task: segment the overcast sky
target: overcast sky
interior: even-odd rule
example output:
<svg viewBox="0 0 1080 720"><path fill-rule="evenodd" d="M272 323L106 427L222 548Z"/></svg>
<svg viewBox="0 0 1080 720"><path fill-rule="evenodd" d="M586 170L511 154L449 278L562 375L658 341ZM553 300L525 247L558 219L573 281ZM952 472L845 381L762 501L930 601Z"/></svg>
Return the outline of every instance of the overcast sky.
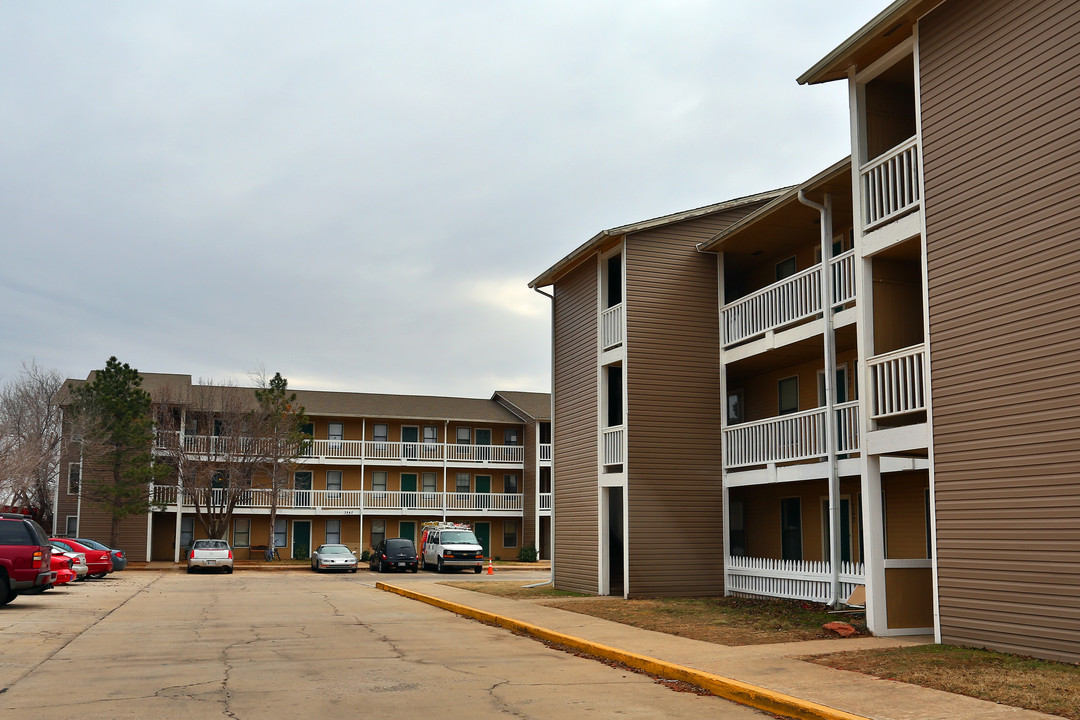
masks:
<svg viewBox="0 0 1080 720"><path fill-rule="evenodd" d="M600 230L800 182L849 153L845 84L803 87L794 80L884 7L884 0L757 0L336 2L28 2L0 0L0 378L9 379L31 358L80 379L114 355L145 372L172 372L246 385L250 370L280 371L294 388L486 397L496 389L549 390L549 302L526 284Z"/></svg>

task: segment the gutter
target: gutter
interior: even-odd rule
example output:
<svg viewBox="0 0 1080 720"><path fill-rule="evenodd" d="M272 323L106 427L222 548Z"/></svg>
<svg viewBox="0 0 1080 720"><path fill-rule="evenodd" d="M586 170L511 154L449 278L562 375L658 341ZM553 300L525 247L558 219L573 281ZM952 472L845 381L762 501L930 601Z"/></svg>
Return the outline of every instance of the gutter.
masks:
<svg viewBox="0 0 1080 720"><path fill-rule="evenodd" d="M527 588L539 587L554 584L555 560L555 499L555 445L554 441L555 423L555 296L546 292L535 286L531 289L551 300L551 356L550 379L551 386L550 399L550 421L552 437L551 472L552 495L551 520L551 557L549 561L549 579L544 582L523 586ZM539 496L539 473L537 479L537 492ZM539 508L536 520L539 525Z"/></svg>
<svg viewBox="0 0 1080 720"><path fill-rule="evenodd" d="M806 197L804 190L800 189L797 197L801 203L818 211L820 215L821 273L821 298L825 360L824 376L826 409L824 426L829 474L830 593L829 607L836 608L840 601L840 517L839 498L840 492L837 462L837 446L835 408L836 361L832 306L833 288L831 268L829 263L832 253L832 218L831 195L825 192L824 205L813 202Z"/></svg>

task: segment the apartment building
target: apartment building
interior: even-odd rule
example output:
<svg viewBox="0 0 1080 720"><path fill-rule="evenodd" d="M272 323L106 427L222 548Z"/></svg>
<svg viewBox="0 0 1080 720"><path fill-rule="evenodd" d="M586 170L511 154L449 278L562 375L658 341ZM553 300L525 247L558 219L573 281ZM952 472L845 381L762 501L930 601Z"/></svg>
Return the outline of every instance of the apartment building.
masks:
<svg viewBox="0 0 1080 720"><path fill-rule="evenodd" d="M938 640L1080 662L1080 474L1080 301L1080 282L1074 268L1080 259L1080 214L1074 201L1080 193L1075 160L1080 104L1080 66L1075 51L1080 35L1080 6L1067 0L1031 2L947 0L943 2L895 2L799 78L800 84L847 81L851 100L852 192L858 199L854 231L860 289L899 255L921 264L923 341L912 354L925 407L929 458L934 627ZM892 364L882 333L876 289L859 310L860 354L869 359L859 374L864 388L886 381L873 370L875 361ZM891 548L886 548L884 573L876 569L867 580L872 622L888 624L892 605L881 608L882 593L889 600ZM862 426L870 450L896 447L891 428L867 413ZM877 472L873 453L866 460L866 472ZM898 379L906 372L898 368L884 373Z"/></svg>
<svg viewBox="0 0 1080 720"><path fill-rule="evenodd" d="M529 283L533 288L553 287L554 358L555 546L555 587L590 593L621 595L698 595L723 592L722 486L720 481L721 431L716 255L700 252L696 246L778 196L774 191L602 231Z"/></svg>
<svg viewBox="0 0 1080 720"><path fill-rule="evenodd" d="M1080 189L1074 159L1080 116L1080 7L1070 1L896 1L798 79L801 84L848 81L852 156L792 188L725 206L732 215L702 238L681 215L601 233L532 282L553 287L556 526L556 587L629 596L729 593L834 601L864 594L869 627L880 635L933 632L939 641L1080 662L1080 349L1080 282L1072 264L1080 259Z"/></svg>
<svg viewBox="0 0 1080 720"><path fill-rule="evenodd" d="M306 430L310 437L277 499L274 544L281 556L306 558L321 543L343 543L355 548L372 549L384 536L417 538L423 521L471 522L488 555L515 559L523 546L535 546L545 558L550 556L550 395L541 393L497 392L485 399L296 390L297 399L311 421ZM206 534L195 514L196 493L204 507L215 488L185 489L174 481L149 488L158 510L121 522L121 544L132 560L179 560L183 548ZM81 489L92 469L73 454L65 460L57 494L56 533L108 538L110 517L92 503L83 501ZM271 492L259 476L237 501L227 536L239 560L262 554L270 534ZM154 454L167 462L171 448L184 447L192 460L213 463L218 438L213 419L196 424L189 416L174 430L158 429ZM188 375L143 373L143 386L158 403L165 402L178 414L195 410L187 398L201 397ZM251 394L251 388L231 388L227 392ZM206 408L199 408L201 417L207 418Z"/></svg>

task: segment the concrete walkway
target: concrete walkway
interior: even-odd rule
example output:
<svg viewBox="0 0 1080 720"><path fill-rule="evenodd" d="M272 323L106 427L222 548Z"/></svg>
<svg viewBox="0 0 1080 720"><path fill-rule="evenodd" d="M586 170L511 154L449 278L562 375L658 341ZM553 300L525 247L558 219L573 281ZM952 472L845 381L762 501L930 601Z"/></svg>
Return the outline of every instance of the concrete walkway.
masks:
<svg viewBox="0 0 1080 720"><path fill-rule="evenodd" d="M379 588L497 624L520 633L553 640L598 657L622 661L662 677L690 680L728 698L792 717L849 720L868 718L877 720L1047 720L1057 717L944 692L834 669L798 660L802 656L849 650L902 646L930 642L931 638L855 638L753 646L729 647L640 629L531 602L503 598L435 583L413 584L377 582Z"/></svg>

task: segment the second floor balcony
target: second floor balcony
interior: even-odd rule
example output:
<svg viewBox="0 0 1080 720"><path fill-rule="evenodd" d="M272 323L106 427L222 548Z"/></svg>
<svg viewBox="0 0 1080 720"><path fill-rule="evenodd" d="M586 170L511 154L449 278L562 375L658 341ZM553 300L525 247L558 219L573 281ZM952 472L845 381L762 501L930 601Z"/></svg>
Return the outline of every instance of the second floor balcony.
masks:
<svg viewBox="0 0 1080 720"><path fill-rule="evenodd" d="M822 313L821 291L823 262L725 305L721 309L722 344L726 347L809 320ZM827 266L831 276L833 295L830 307L835 308L855 300L855 279L854 250L849 250L830 259Z"/></svg>
<svg viewBox="0 0 1080 720"><path fill-rule="evenodd" d="M920 203L920 185L921 179L919 162L917 136L908 139L860 167L860 181L862 216L865 231L870 231L918 207Z"/></svg>
<svg viewBox="0 0 1080 720"><path fill-rule="evenodd" d="M825 425L827 409L821 408L730 426L724 430L723 460L725 469L731 469L784 462L815 460L827 456ZM859 451L858 401L837 404L834 408L838 453L850 453Z"/></svg>

